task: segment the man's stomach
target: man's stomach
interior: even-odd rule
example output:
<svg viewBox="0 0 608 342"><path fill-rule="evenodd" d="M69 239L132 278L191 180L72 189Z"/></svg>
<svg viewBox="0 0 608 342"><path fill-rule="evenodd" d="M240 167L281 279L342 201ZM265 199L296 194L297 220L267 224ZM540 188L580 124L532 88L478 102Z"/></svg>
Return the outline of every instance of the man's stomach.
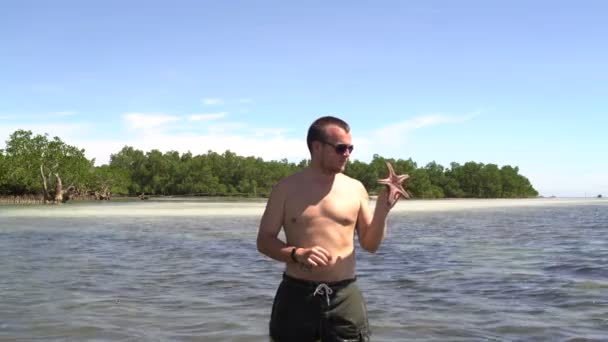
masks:
<svg viewBox="0 0 608 342"><path fill-rule="evenodd" d="M309 266L302 263L288 263L286 267L286 274L295 278L313 281L324 282L329 282L338 281L346 279L350 279L355 277L355 259L354 250L346 253L332 253L332 259L327 266Z"/></svg>

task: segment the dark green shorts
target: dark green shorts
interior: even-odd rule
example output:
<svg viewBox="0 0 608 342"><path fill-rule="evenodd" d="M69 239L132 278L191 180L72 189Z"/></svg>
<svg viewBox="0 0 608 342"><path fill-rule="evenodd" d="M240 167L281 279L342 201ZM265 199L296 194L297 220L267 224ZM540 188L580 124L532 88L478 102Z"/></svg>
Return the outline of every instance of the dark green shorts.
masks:
<svg viewBox="0 0 608 342"><path fill-rule="evenodd" d="M350 279L337 282L321 283L297 279L284 274L283 279L277 291L273 305L270 323L270 337L276 342L310 342L320 340L324 342L335 341L351 342L360 341L369 341L369 328L365 303L355 279Z"/></svg>

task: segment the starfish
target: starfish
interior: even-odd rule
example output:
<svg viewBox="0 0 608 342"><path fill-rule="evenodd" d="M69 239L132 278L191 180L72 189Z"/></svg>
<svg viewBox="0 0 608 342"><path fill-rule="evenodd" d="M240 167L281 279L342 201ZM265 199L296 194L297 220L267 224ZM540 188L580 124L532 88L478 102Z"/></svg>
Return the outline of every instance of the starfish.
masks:
<svg viewBox="0 0 608 342"><path fill-rule="evenodd" d="M387 186L389 192L388 197L388 205L393 206L400 196L408 199L412 196L408 193L402 185L403 182L409 179L409 175L397 175L394 170L392 165L388 162L385 162L388 168L389 174L387 178L383 179L379 179L378 182Z"/></svg>

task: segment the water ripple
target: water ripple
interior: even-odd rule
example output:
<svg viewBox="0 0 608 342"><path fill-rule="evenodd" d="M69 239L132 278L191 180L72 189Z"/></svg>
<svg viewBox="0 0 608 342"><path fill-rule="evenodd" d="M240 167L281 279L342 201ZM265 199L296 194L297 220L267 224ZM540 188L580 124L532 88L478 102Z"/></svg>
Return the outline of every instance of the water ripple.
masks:
<svg viewBox="0 0 608 342"><path fill-rule="evenodd" d="M196 341L265 341L272 300L282 272L282 265L260 255L255 249L258 215L195 216L163 215L138 217L111 215L102 219L95 217L48 215L43 217L20 215L0 217L0 340ZM547 341L601 341L608 330L608 240L608 213L605 206L562 206L556 207L512 208L409 213L401 210L391 214L388 237L377 254L371 255L357 248L358 275L367 303L374 341L416 340L421 341Z"/></svg>

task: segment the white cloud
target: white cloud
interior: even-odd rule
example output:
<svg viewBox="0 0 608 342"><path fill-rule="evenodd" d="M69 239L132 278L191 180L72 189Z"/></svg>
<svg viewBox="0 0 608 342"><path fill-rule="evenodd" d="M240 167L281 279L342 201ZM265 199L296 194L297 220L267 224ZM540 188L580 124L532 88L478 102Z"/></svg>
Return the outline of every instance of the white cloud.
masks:
<svg viewBox="0 0 608 342"><path fill-rule="evenodd" d="M578 175L575 178L584 180L584 182L572 182L572 175L568 172L563 173L555 172L549 172L545 169L536 169L528 171L523 171L519 173L527 177L538 192L542 196L577 197L594 197L601 193L604 196L608 196L608 173L596 172L586 172L582 169L576 168L571 171Z"/></svg>
<svg viewBox="0 0 608 342"><path fill-rule="evenodd" d="M97 165L108 164L111 154L117 153L125 146L131 146L145 152L156 149L164 152L174 150L183 153L190 151L194 154L204 154L210 150L220 153L229 150L239 155L260 157L266 160L277 160L286 158L292 161L298 161L309 157L307 148L304 139L292 139L284 136L285 129L268 127L252 127L242 122L218 122L211 126L203 133L173 133L167 129L167 124L171 123L171 130L182 125L187 126L193 124L188 120L180 120L175 116L164 114L129 113L124 115L124 125L128 128L135 128L122 137L118 137L114 134L110 137L97 133L98 128L93 124L72 124L0 125L0 141L5 142L11 133L18 129L32 130L36 134L48 133L51 137L58 136L66 143L85 149L86 158L95 159ZM122 128L116 127L115 133L120 133ZM5 147L0 142L0 148Z"/></svg>
<svg viewBox="0 0 608 342"><path fill-rule="evenodd" d="M205 121L219 119L224 118L228 113L224 112L220 112L218 113L213 113L193 114L189 115L188 118L191 121Z"/></svg>
<svg viewBox="0 0 608 342"><path fill-rule="evenodd" d="M223 101L221 99L217 98L203 98L202 101L204 105L219 105L223 104Z"/></svg>
<svg viewBox="0 0 608 342"><path fill-rule="evenodd" d="M375 153L384 156L412 156L412 151L404 151L404 145L412 149L412 144L408 140L414 131L421 129L439 125L463 123L474 118L479 113L474 113L468 115L458 116L442 114L433 114L415 117L385 125L385 126L367 131L358 131L353 133L353 141L355 148L352 158L367 162L371 161Z"/></svg>
<svg viewBox="0 0 608 342"><path fill-rule="evenodd" d="M472 119L476 114L461 116L453 116L441 114L433 114L429 115L416 117L388 125L371 132L371 134L374 138L391 143L397 143L402 142L406 138L407 134L415 130L430 126L454 123L461 123Z"/></svg>
<svg viewBox="0 0 608 342"><path fill-rule="evenodd" d="M236 101L239 103L251 103L253 100L250 98L241 98Z"/></svg>
<svg viewBox="0 0 608 342"><path fill-rule="evenodd" d="M147 129L156 128L164 125L168 123L179 121L181 119L178 117L160 113L158 114L134 113L126 113L123 117L127 124L129 128L134 129Z"/></svg>
<svg viewBox="0 0 608 342"><path fill-rule="evenodd" d="M79 139L74 139L73 145L85 149L85 156L89 159L95 159L95 165L109 164L111 154L116 154L125 146L133 146L134 141L127 140L107 139L100 139L83 138Z"/></svg>
<svg viewBox="0 0 608 342"><path fill-rule="evenodd" d="M406 120L393 123L368 132L362 132L360 140L370 145L364 147L372 151L391 151L399 146L403 146L413 131L423 128L434 126L447 124L460 123L471 120L479 114L476 113L468 115L460 116L441 114L433 114L415 117Z"/></svg>
<svg viewBox="0 0 608 342"><path fill-rule="evenodd" d="M268 137L263 137L252 135L233 134L229 133L223 134L217 132L203 135L187 134L167 134L149 131L144 134L140 134L124 139L101 140L97 139L75 139L73 144L84 149L88 159L95 158L96 165L107 164L111 154L117 153L126 145L146 152L155 149L165 152L173 150L182 153L189 151L195 155L206 153L210 150L219 153L229 150L239 155L260 157L266 160L278 160L286 158L292 161L298 161L309 157L305 141L301 139L293 139L280 136Z"/></svg>
<svg viewBox="0 0 608 342"><path fill-rule="evenodd" d="M141 144L141 148L147 150L154 148L162 148L162 150L176 150L182 152L190 151L194 154L202 154L210 150L220 153L229 150L243 156L252 156L261 157L265 159L278 159L287 158L297 160L305 157L307 153L306 143L300 139L289 139L282 137L275 137L268 139L250 136L231 134L209 134L211 135L188 136L160 135L156 136L152 139L147 139L136 144ZM155 141L163 141L163 146L153 146Z"/></svg>
<svg viewBox="0 0 608 342"><path fill-rule="evenodd" d="M233 122L221 121L227 113L214 113L194 114L181 117L164 113L125 113L123 117L125 128L131 129L125 137L104 137L103 135L91 134L96 127L89 127L89 133L83 135L81 126L59 129L58 125L46 125L42 127L59 136L67 142L84 149L87 158L96 160L96 165L108 164L111 154L117 153L125 146L131 146L145 152L155 149L165 152L172 150L184 153L189 151L195 154L203 154L210 150L220 153L229 150L239 155L260 157L266 160L276 160L286 158L293 161L298 161L309 157L305 141L301 139L292 139L284 136L286 129L267 127L253 127L243 122ZM205 122L203 133L192 129L193 122ZM121 132L118 126L115 132Z"/></svg>
<svg viewBox="0 0 608 342"><path fill-rule="evenodd" d="M5 147L3 143L17 129L31 130L35 134L48 133L51 137L58 136L66 143L84 149L88 159L95 158L97 165L108 164L111 154L117 153L126 145L147 152L153 149L164 151L174 150L183 153L190 151L194 154L203 154L210 150L220 153L229 150L239 155L260 157L266 160L276 160L285 158L295 162L310 157L304 140L305 132L292 132L280 127L257 127L245 122L226 122L220 112L179 116L163 113L128 113L123 116L124 127L112 127L111 135L100 132L100 126L90 123L40 123L32 124L4 121L0 125L0 149ZM536 189L544 196L587 196L592 197L601 194L608 197L608 176L602 168L585 165L578 168L565 170L561 168L556 170L541 163L534 166L520 163L520 173L528 177ZM461 123L471 119L475 115L463 116L436 115L419 116L368 132L354 132L353 142L356 148L352 157L369 163L374 152L386 156L410 155L412 151L404 151L404 144L391 144L391 139L405 139L416 130L440 125ZM585 181L572 182L572 175ZM194 116L200 116L198 122L190 120ZM299 138L287 137L288 132ZM199 123L204 130L196 129ZM124 128L133 128L126 132ZM412 149L411 143L407 148Z"/></svg>
<svg viewBox="0 0 608 342"><path fill-rule="evenodd" d="M57 136L69 144L71 144L70 142L65 140L64 137L71 137L85 135L94 131L94 126L88 123L72 123L62 124L58 123L56 124L13 124L0 126L0 138L3 142L8 139L9 135L19 129L32 131L34 135L40 134L41 135L47 134L51 137Z"/></svg>
<svg viewBox="0 0 608 342"><path fill-rule="evenodd" d="M88 139L96 134L96 130L95 126L89 123L77 123L61 124L20 124L0 125L0 149L4 149L11 134L18 130L22 130L31 131L35 135L43 135L48 134L49 138L59 137L66 144L74 146L80 149L84 148L87 149L87 144L79 143L83 140ZM87 158L91 159L90 153L86 153Z"/></svg>

